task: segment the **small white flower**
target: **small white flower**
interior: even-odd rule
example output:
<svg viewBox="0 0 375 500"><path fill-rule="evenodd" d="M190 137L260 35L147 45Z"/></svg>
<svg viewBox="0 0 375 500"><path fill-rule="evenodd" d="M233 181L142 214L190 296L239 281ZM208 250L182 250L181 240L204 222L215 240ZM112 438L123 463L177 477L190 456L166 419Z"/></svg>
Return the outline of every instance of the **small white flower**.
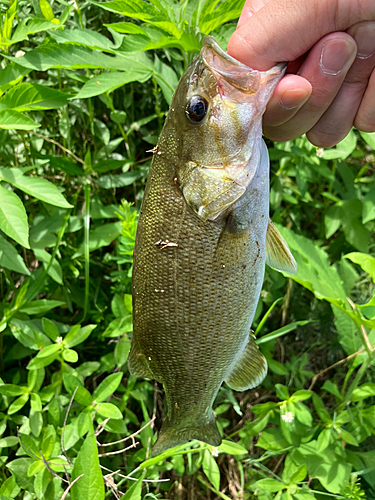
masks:
<svg viewBox="0 0 375 500"><path fill-rule="evenodd" d="M16 58L21 57L25 55L25 52L22 50L18 50L15 54L15 56Z"/></svg>
<svg viewBox="0 0 375 500"><path fill-rule="evenodd" d="M59 458L65 461L67 461L66 457L63 455L58 455L57 458Z"/></svg>
<svg viewBox="0 0 375 500"><path fill-rule="evenodd" d="M294 417L293 413L289 411L284 414L281 415L282 420L287 423L291 423L294 419Z"/></svg>
<svg viewBox="0 0 375 500"><path fill-rule="evenodd" d="M63 338L60 336L56 338L56 342L57 344L61 344L63 342Z"/></svg>
<svg viewBox="0 0 375 500"><path fill-rule="evenodd" d="M321 158L323 156L324 152L324 148L317 148L316 152L316 156L319 158Z"/></svg>
<svg viewBox="0 0 375 500"><path fill-rule="evenodd" d="M130 129L134 131L139 131L140 127L138 123L134 122L130 125Z"/></svg>
<svg viewBox="0 0 375 500"><path fill-rule="evenodd" d="M219 451L217 447L215 447L212 451L211 453L213 457L218 457L220 452Z"/></svg>

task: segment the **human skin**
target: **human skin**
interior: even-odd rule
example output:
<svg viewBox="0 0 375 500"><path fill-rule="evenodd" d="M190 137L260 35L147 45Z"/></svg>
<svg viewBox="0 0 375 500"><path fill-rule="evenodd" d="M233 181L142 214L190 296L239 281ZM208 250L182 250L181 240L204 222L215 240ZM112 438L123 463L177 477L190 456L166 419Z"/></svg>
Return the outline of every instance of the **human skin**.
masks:
<svg viewBox="0 0 375 500"><path fill-rule="evenodd" d="M264 134L271 139L280 142L292 139L306 133L309 140L318 147L331 147L344 138L353 126L364 132L375 132L375 0L246 0L236 31L228 42L228 54L254 69L265 70L282 61L290 61L286 75L278 85L264 115Z"/></svg>

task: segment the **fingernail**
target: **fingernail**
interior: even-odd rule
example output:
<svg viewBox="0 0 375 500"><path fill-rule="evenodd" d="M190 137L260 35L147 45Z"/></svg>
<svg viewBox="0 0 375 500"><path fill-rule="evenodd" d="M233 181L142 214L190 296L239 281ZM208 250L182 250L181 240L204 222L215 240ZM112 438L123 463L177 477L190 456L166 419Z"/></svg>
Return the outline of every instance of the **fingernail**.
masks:
<svg viewBox="0 0 375 500"><path fill-rule="evenodd" d="M348 62L356 51L355 45L345 40L341 39L339 40L330 40L325 43L322 50L320 58L320 66L324 74L335 76L339 74L347 66Z"/></svg>
<svg viewBox="0 0 375 500"><path fill-rule="evenodd" d="M358 28L354 34L354 38L357 44L357 58L362 59L367 59L373 55L375 51L375 23L369 23L369 25L363 26Z"/></svg>
<svg viewBox="0 0 375 500"><path fill-rule="evenodd" d="M311 94L303 89L287 89L282 95L279 103L281 107L287 110L291 110L302 106L308 99Z"/></svg>

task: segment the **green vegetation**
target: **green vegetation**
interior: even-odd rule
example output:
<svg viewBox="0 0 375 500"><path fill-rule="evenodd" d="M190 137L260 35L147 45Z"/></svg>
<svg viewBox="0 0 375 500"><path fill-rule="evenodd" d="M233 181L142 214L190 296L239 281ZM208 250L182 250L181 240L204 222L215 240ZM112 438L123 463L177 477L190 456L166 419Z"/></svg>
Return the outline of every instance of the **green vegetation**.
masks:
<svg viewBox="0 0 375 500"><path fill-rule="evenodd" d="M156 144L173 91L183 71L199 49L203 34L212 33L225 49L244 0L116 0L105 3L81 0L1 0L0 48L3 57L0 82L0 499L138 500L143 499L254 499L311 500L375 498L375 258L369 254L374 249L375 207L375 134L352 132L340 145L328 150L318 150L302 138L282 144L269 144L272 164L271 187L271 213L290 246L299 266L297 277L268 269L254 324L258 344L269 361L270 373L260 388L241 394L222 386L215 407L224 442L217 450L198 441L150 459L150 447L164 412L159 385L129 375L126 362L131 340L131 265L138 212L152 155L148 151Z"/></svg>

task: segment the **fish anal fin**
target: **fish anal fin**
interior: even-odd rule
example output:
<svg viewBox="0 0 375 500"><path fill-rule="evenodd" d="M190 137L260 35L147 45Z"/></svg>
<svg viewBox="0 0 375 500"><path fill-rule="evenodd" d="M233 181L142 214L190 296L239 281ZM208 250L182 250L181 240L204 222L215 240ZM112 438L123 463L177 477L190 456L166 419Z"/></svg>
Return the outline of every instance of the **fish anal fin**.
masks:
<svg viewBox="0 0 375 500"><path fill-rule="evenodd" d="M232 370L225 380L226 383L233 389L239 391L247 390L258 386L264 379L267 373L267 363L265 358L258 348L252 336L250 336L248 342L239 358L236 362Z"/></svg>
<svg viewBox="0 0 375 500"><path fill-rule="evenodd" d="M269 220L266 237L266 261L269 266L279 271L290 272L288 273L297 274L297 264L286 242L273 222Z"/></svg>
<svg viewBox="0 0 375 500"><path fill-rule="evenodd" d="M136 377L142 377L151 379L155 378L145 358L144 354L143 354L137 341L133 338L132 340L130 353L128 359L128 367L131 374Z"/></svg>
<svg viewBox="0 0 375 500"><path fill-rule="evenodd" d="M222 440L216 424L214 414L208 422L180 422L176 423L170 422L168 416L165 420L160 431L158 438L152 449L152 456L158 455L168 449L190 442L188 441L197 440L205 442L213 446L219 446Z"/></svg>

